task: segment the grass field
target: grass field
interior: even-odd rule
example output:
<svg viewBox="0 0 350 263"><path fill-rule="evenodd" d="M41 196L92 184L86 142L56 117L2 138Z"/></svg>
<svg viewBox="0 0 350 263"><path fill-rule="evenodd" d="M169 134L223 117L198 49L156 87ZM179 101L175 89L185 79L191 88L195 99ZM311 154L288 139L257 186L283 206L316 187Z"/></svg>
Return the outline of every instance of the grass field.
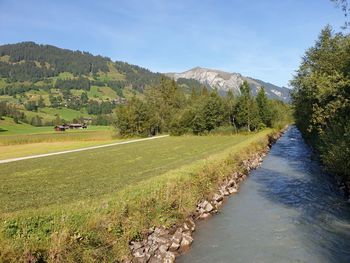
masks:
<svg viewBox="0 0 350 263"><path fill-rule="evenodd" d="M113 139L114 135L111 127L106 127L102 130L94 130L92 127L91 130L74 130L62 132L55 132L49 131L45 129L41 130L41 133L28 134L4 135L0 136L0 147L9 145L28 144L33 144L33 148L37 146L35 144L44 142L48 143L59 142L70 142L93 141L108 141Z"/></svg>
<svg viewBox="0 0 350 263"><path fill-rule="evenodd" d="M31 256L38 260L53 262L110 262L123 259L129 254L128 241L142 238L142 232L155 225L169 226L179 222L191 212L198 200L210 194L217 186L218 182L240 167L239 163L253 153L267 146L267 137L271 130L266 130L248 135L216 136L194 136L170 137L99 149L4 164L0 164L0 248L0 261L23 261L23 257Z"/></svg>
<svg viewBox="0 0 350 263"><path fill-rule="evenodd" d="M12 118L4 117L3 118L0 122L0 143L9 135L22 135L41 134L45 133L56 134L60 135L63 134L79 133L83 132L96 131L112 131L112 128L109 126L99 126L89 125L87 130L82 131L80 130L67 130L67 131L63 133L59 133L55 131L54 132L53 126L50 126L36 127L29 124L23 123L18 124L14 122Z"/></svg>
<svg viewBox="0 0 350 263"><path fill-rule="evenodd" d="M1 165L2 172L0 176L1 185L0 190L0 212L9 212L31 208L36 208L49 205L67 203L82 200L88 198L95 198L120 190L127 185L158 175L170 170L206 157L241 142L251 136L236 135L236 136L180 137L163 138L153 141L148 141L76 153L29 160Z"/></svg>
<svg viewBox="0 0 350 263"><path fill-rule="evenodd" d="M99 140L87 137L85 141L74 141L74 138L71 137L72 141L63 141L45 142L24 144L6 145L0 145L0 160L2 160L20 157L24 157L34 155L50 153L54 152L70 150L105 144L114 143L123 140L114 139L110 139L106 138L106 139L99 138Z"/></svg>
<svg viewBox="0 0 350 263"><path fill-rule="evenodd" d="M87 94L88 94L89 98L98 98L102 100L110 99L114 99L118 97L115 91L113 90L109 87L103 87L95 86L91 86L90 89Z"/></svg>
<svg viewBox="0 0 350 263"><path fill-rule="evenodd" d="M18 157L68 150L116 142L117 140L114 136L114 131L112 127L108 126L89 126L87 130L68 130L64 132L57 132L53 130L53 127L35 127L28 124L15 124L11 118L3 118L5 119L0 121L0 160Z"/></svg>

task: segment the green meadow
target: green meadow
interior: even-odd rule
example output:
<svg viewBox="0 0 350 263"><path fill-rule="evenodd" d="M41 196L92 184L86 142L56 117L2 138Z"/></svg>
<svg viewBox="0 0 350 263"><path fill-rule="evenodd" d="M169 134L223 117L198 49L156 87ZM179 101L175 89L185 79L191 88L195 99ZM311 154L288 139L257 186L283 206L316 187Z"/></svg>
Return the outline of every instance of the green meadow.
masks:
<svg viewBox="0 0 350 263"><path fill-rule="evenodd" d="M239 171L241 161L267 145L267 136L273 132L269 129L256 133L231 135L166 137L158 139L79 152L2 164L0 164L0 227L0 262L10 258L23 262L23 256L29 253L41 261L56 262L52 258L59 257L61 262L110 262L116 259L121 260L129 255L128 241L142 238L142 232L155 225L169 226L179 222L191 212L198 200L214 191L218 182L233 171Z"/></svg>
<svg viewBox="0 0 350 263"><path fill-rule="evenodd" d="M68 130L64 132L55 132L52 126L42 127L35 127L25 123L17 124L10 118L4 117L0 122L0 160L19 157L68 150L110 143L120 141L120 139L116 138L114 129L110 126L88 126L88 129L84 130Z"/></svg>
<svg viewBox="0 0 350 263"><path fill-rule="evenodd" d="M207 157L224 149L235 145L251 137L247 135L239 135L235 136L199 136L171 137L104 148L87 151L10 163L1 165L0 182L1 180L0 212L11 212L20 210L44 207L50 205L68 203L76 201L100 197L117 191L128 185L141 181L168 171Z"/></svg>
<svg viewBox="0 0 350 263"><path fill-rule="evenodd" d="M53 126L48 126L36 127L26 123L15 123L12 118L4 117L0 121L0 146L7 138L11 138L11 136L18 137L18 135L25 135L23 136L32 135L37 135L50 134L53 136L57 135L57 137L64 136L64 134L87 134L90 132L101 132L105 131L112 132L113 128L110 126L100 126L88 125L88 128L85 130L67 130L64 132L56 132Z"/></svg>

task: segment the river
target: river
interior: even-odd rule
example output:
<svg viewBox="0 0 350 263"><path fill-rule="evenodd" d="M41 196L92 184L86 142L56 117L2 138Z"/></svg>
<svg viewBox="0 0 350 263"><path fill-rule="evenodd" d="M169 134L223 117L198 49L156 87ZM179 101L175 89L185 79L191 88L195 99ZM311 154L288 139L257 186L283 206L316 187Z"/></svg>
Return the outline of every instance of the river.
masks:
<svg viewBox="0 0 350 263"><path fill-rule="evenodd" d="M260 168L251 172L250 176L242 185L238 194L229 198L228 202L222 207L219 214L198 223L193 245L189 252L177 258L177 262L188 263L201 262L215 263L226 262L230 263L241 262L247 263L256 262L338 262L350 262L350 205L339 191L332 177L323 171L310 149L304 142L299 131L293 125L272 148L270 152L265 158Z"/></svg>

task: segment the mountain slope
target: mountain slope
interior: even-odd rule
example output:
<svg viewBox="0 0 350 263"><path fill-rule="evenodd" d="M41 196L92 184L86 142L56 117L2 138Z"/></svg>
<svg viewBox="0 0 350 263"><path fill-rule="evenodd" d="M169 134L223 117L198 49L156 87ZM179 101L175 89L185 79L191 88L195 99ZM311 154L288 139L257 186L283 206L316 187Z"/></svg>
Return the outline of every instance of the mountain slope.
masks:
<svg viewBox="0 0 350 263"><path fill-rule="evenodd" d="M239 94L240 92L239 88L242 84L245 79L248 82L251 88L253 94L255 95L262 86L264 87L268 97L274 99L278 99L287 102L290 100L289 94L290 90L286 88L277 86L266 82L248 77L245 77L238 73L231 73L218 70L197 67L181 73L166 73L166 75L176 80L181 79L192 79L196 80L205 85L208 85L212 88L217 88L219 92L224 94L231 89L235 94Z"/></svg>
<svg viewBox="0 0 350 263"><path fill-rule="evenodd" d="M87 52L75 51L60 48L50 45L40 45L33 42L24 42L20 43L4 45L0 46L0 77L11 83L28 81L34 83L47 79L57 77L62 73L68 73L72 74L71 78L78 77L85 77L91 80L102 82L115 81L124 81L123 86L130 85L137 90L142 90L145 85L150 85L158 83L163 75L159 73L154 73L141 67L118 61L114 62L109 58L100 56L93 55Z"/></svg>
<svg viewBox="0 0 350 263"><path fill-rule="evenodd" d="M89 115L93 116L111 114L116 105L125 103L127 99L135 95L141 97L144 90L147 86L158 86L163 78L168 78L164 74L152 72L146 68L118 61L113 61L107 57L93 55L87 52L75 51L60 48L50 45L43 45L32 42L22 42L15 44L0 45L0 102L12 103L15 108L26 115L20 120L29 122L40 118L42 123L49 125L58 117L69 121L73 118L82 117ZM185 93L190 93L192 89L198 90L203 87L198 81L184 79L177 82ZM75 111L73 115L69 116L64 115L65 110Z"/></svg>

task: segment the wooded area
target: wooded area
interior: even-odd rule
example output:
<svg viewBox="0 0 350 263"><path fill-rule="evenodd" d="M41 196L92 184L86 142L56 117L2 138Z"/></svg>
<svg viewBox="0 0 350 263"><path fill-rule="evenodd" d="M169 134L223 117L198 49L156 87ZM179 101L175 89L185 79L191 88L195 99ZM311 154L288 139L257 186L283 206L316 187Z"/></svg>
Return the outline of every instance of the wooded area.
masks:
<svg viewBox="0 0 350 263"><path fill-rule="evenodd" d="M293 101L295 108L295 117L297 126L301 131L308 142L311 143L320 154L322 160L331 171L349 178L350 176L350 163L349 159L350 153L350 54L350 37L341 33L334 33L331 27L328 26L322 30L314 46L307 51L296 75L291 83L294 87L293 96Z"/></svg>

